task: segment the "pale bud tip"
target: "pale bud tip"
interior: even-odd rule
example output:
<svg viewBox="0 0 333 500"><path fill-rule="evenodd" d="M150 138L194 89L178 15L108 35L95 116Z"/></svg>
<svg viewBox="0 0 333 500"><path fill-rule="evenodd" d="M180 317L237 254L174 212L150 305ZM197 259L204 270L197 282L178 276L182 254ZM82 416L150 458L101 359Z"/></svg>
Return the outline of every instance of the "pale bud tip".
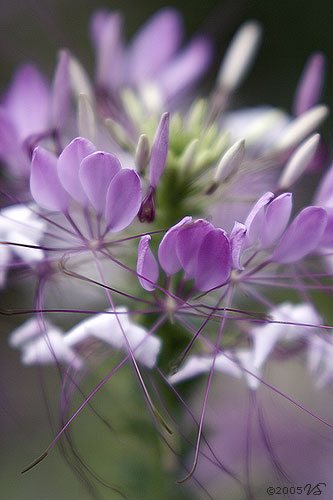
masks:
<svg viewBox="0 0 333 500"><path fill-rule="evenodd" d="M96 133L95 114L90 100L88 96L81 92L78 97L78 111L77 118L79 134L81 137L85 137L93 142L95 141Z"/></svg>
<svg viewBox="0 0 333 500"><path fill-rule="evenodd" d="M280 153L288 150L296 146L317 128L320 126L327 116L329 112L329 108L325 105L317 105L302 114L292 121L274 147L272 153Z"/></svg>
<svg viewBox="0 0 333 500"><path fill-rule="evenodd" d="M297 148L290 158L282 173L278 183L278 189L283 191L290 188L301 176L305 171L307 169L315 154L320 140L320 134L316 133L312 135Z"/></svg>
<svg viewBox="0 0 333 500"><path fill-rule="evenodd" d="M136 149L135 158L135 162L139 172L142 172L146 166L148 162L149 158L150 150L149 140L146 134L141 134L138 141Z"/></svg>
<svg viewBox="0 0 333 500"><path fill-rule="evenodd" d="M219 185L238 170L244 158L245 150L245 139L240 139L235 143L225 152L220 161L217 167L216 172L214 178L214 182Z"/></svg>
<svg viewBox="0 0 333 500"><path fill-rule="evenodd" d="M248 72L257 52L262 33L262 29L260 23L254 20L249 20L242 25L236 33L229 46L224 57L219 71L217 80L219 88L225 89L230 92L236 90L238 86L242 83Z"/></svg>

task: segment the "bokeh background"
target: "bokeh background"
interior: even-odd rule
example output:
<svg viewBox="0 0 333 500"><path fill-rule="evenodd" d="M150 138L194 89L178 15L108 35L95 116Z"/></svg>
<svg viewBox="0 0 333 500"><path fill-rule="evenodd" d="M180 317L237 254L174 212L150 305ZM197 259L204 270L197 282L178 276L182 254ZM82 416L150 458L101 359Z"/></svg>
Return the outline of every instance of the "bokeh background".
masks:
<svg viewBox="0 0 333 500"><path fill-rule="evenodd" d="M0 88L4 89L17 65L25 61L35 61L46 74L51 77L58 48L68 47L84 64L89 70L93 71L93 55L87 29L89 18L94 9L101 6L121 10L125 15L128 39L157 8L168 5L176 6L184 15L187 37L199 31L209 33L216 42L216 63L208 74L206 85L212 82L218 68L218 62L229 40L241 22L249 18L257 18L264 26L264 35L261 50L251 73L235 99L234 106L238 107L269 103L290 110L294 91L299 75L308 56L312 51L321 50L327 55L328 69L323 101L333 107L333 47L331 0L252 0L204 1L200 0L170 2L142 0L138 2L123 0L99 3L91 0L1 0L0 16ZM34 470L22 477L19 471L45 448L52 435L48 421L48 413L56 415L57 403L58 377L53 368L46 369L42 375L34 368L25 368L20 365L18 353L9 349L6 340L15 323L14 319L6 317L0 320L0 497L7 500L88 500L93 496L71 472L56 450ZM81 456L114 485L125 485L125 493L133 500L174 499L178 500L202 497L189 486L181 487L174 482L180 477L175 474L172 460L158 436L152 436L153 428L138 386L133 381L133 372L128 367L96 397L95 406L109 420L115 431L109 429L90 411L86 411L73 426L73 435ZM288 425L288 418L297 423L295 443L299 443L295 460L288 454L290 465L305 454L327 454L327 463L332 465L332 452L328 450L326 430L311 430L311 421L268 393L271 411L271 430ZM272 371L272 381L276 377L288 393L294 394L329 419L330 409L321 403L323 394L319 397L309 390L311 383L300 366L289 367L289 376L283 379L286 369ZM217 387L214 399L217 405L210 418L212 422L220 417L220 408L229 401L229 410L224 415L224 422L236 421L239 416L233 405L247 397L245 389L240 390L236 383L227 384L223 395ZM9 293L0 295L1 303L11 307L23 306L29 302L29 290L27 282L24 288L12 287ZM314 462L301 462L296 472L303 481L305 474L315 474L307 480L325 480L313 466ZM216 488L223 499L239 498L227 480L224 488L220 483ZM103 366L87 382L86 390L94 386L108 367ZM322 131L328 143L332 142L332 119L329 118ZM101 499L121 498L116 492L100 487ZM303 433L310 432L316 445L301 446ZM44 386L47 393L53 395L46 406L41 390ZM229 443L221 443L232 454L234 443L231 438ZM207 472L207 478L215 484L215 476ZM243 429L241 420L233 438ZM266 498L265 494L257 494L256 499Z"/></svg>

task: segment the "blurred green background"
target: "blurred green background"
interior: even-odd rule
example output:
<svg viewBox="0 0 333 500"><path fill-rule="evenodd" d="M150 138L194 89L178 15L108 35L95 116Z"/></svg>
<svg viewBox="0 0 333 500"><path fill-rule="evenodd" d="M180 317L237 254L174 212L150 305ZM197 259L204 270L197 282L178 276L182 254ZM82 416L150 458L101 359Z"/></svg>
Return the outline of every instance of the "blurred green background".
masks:
<svg viewBox="0 0 333 500"><path fill-rule="evenodd" d="M213 79L225 47L238 26L246 19L255 18L262 22L264 29L263 43L252 72L235 99L235 107L269 103L290 110L294 91L299 75L308 56L312 51L321 50L327 55L328 71L323 100L329 105L333 105L333 87L332 83L333 53L331 1L293 0L274 0L182 1L165 3L158 0L137 2L124 0L100 3L90 0L25 0L2 0L0 12L0 87L5 88L16 66L27 60L34 60L46 74L51 77L58 48L67 47L92 71L93 67L93 54L87 32L89 18L94 9L101 6L123 10L125 17L128 38L159 6L174 5L184 14L187 37L202 29L214 38L217 48L216 62L208 75ZM175 472L172 458L153 429L150 418L132 370L128 367L96 397L96 406L118 432L107 430L91 411L86 411L73 426L73 434L78 443L80 454L115 486L124 486L124 492L133 500L175 499L182 500L202 497L189 488L176 485L175 481L181 477L182 471ZM49 442L52 434L48 425L48 418L41 392L41 379L36 368L25 368L20 365L18 354L8 348L6 339L15 324L9 317L1 321L0 354L0 433L1 437L0 498L8 500L88 500L92 497L69 470L56 450L34 470L24 476L20 476L20 469L39 454ZM55 369L47 368L42 376L48 393L54 396L58 391L58 379ZM13 288L9 297L0 296L0 300L12 306L18 303L22 306L27 300ZM104 366L99 372L90 377L84 385L85 392L94 387L108 367ZM101 488L103 499L121 498L116 492ZM331 141L332 119L323 127L326 140ZM56 414L57 396L49 401L51 414ZM305 376L301 370L295 374L295 384ZM76 398L73 408L81 401Z"/></svg>

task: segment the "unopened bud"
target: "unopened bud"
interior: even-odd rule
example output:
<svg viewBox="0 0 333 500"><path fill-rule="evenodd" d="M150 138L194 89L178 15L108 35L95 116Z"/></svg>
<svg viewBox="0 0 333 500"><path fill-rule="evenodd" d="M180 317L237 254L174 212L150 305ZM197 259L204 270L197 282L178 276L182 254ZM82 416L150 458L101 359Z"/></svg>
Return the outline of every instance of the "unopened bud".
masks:
<svg viewBox="0 0 333 500"><path fill-rule="evenodd" d="M136 149L135 156L135 163L139 172L142 172L148 163L150 151L149 140L146 134L142 134L139 138Z"/></svg>
<svg viewBox="0 0 333 500"><path fill-rule="evenodd" d="M251 20L243 24L236 33L229 46L223 59L217 79L217 86L230 92L236 90L245 78L248 72L256 54L261 37L262 30L260 24L256 21Z"/></svg>
<svg viewBox="0 0 333 500"><path fill-rule="evenodd" d="M144 112L142 104L140 100L135 93L131 89L125 88L127 89L122 90L121 95L122 103L127 115L128 115L135 124L141 125L142 117Z"/></svg>
<svg viewBox="0 0 333 500"><path fill-rule="evenodd" d="M146 195L142 201L138 214L138 219L139 217L140 222L148 222L149 223L154 221L155 217L155 190L151 185L148 189L148 190Z"/></svg>
<svg viewBox="0 0 333 500"><path fill-rule="evenodd" d="M221 183L223 182L235 172L237 171L243 160L245 152L245 139L240 139L227 150L222 157L216 169L216 172L214 176L213 182L206 191L206 194L210 195L214 193Z"/></svg>
<svg viewBox="0 0 333 500"><path fill-rule="evenodd" d="M162 115L162 116L159 124L156 131L153 142L151 150L150 167L150 185L155 189L163 172L166 163L168 151L169 143L169 113L167 112Z"/></svg>
<svg viewBox="0 0 333 500"><path fill-rule="evenodd" d="M296 146L319 126L327 116L329 111L328 107L324 105L318 105L304 113L291 122L280 139L274 147L271 153L280 153L288 150Z"/></svg>
<svg viewBox="0 0 333 500"><path fill-rule="evenodd" d="M181 156L179 160L181 169L188 174L192 168L195 162L195 158L197 153L199 143L199 139L193 139L187 146Z"/></svg>
<svg viewBox="0 0 333 500"><path fill-rule="evenodd" d="M323 54L318 52L310 56L303 71L295 93L293 109L294 115L298 116L300 115L318 103L323 86L325 74L325 58Z"/></svg>
<svg viewBox="0 0 333 500"><path fill-rule="evenodd" d="M242 162L244 157L245 151L245 139L240 139L228 149L222 157L217 167L214 179L216 182L221 183L231 175L238 169Z"/></svg>
<svg viewBox="0 0 333 500"><path fill-rule="evenodd" d="M111 118L107 118L105 121L105 126L111 133L116 142L122 147L126 150L134 152L135 148L131 139L125 128L117 122Z"/></svg>
<svg viewBox="0 0 333 500"><path fill-rule="evenodd" d="M200 131L207 112L207 101L204 99L200 99L196 101L191 107L188 113L187 120L187 129L195 133Z"/></svg>
<svg viewBox="0 0 333 500"><path fill-rule="evenodd" d="M91 86L89 78L86 72L80 62L75 58L72 55L69 62L69 70L71 87L74 94L76 98L82 93L86 95L90 100L92 103L94 99L94 94Z"/></svg>
<svg viewBox="0 0 333 500"><path fill-rule="evenodd" d="M69 72L70 56L69 52L65 50L60 50L59 56L54 75L52 84L51 99L51 124L54 129L60 129L63 125L66 119L70 105L70 81Z"/></svg>
<svg viewBox="0 0 333 500"><path fill-rule="evenodd" d="M78 100L78 109L77 120L79 135L93 142L95 142L96 131L95 116L93 108L89 99L86 94L80 93Z"/></svg>
<svg viewBox="0 0 333 500"><path fill-rule="evenodd" d="M298 180L309 165L313 158L317 149L320 139L320 134L314 134L301 144L292 155L286 165L282 173L278 183L278 189L282 191L288 189Z"/></svg>

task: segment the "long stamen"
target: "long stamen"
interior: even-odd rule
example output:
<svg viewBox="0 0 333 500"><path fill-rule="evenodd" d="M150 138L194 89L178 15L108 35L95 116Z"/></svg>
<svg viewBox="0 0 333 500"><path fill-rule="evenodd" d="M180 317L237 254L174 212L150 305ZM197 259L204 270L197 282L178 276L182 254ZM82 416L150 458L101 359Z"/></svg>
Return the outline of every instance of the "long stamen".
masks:
<svg viewBox="0 0 333 500"><path fill-rule="evenodd" d="M120 319L116 314L117 321L122 333L133 364L138 377L138 379L148 403L151 410L161 425L172 435L172 431L166 423L156 408L150 396L133 353L133 351L127 337L123 326ZM100 263L95 254L93 254L95 263L100 276L103 283L105 282L104 274ZM115 313L116 312L114 302L112 298L109 290L105 287L105 292L107 296L109 302L111 306Z"/></svg>
<svg viewBox="0 0 333 500"><path fill-rule="evenodd" d="M221 342L225 324L227 319L227 313L223 316L215 346L214 354L207 384L201 415L198 432L196 448L193 463L191 470L188 475L184 478L178 481L180 483L184 483L192 477L195 472L197 466L198 460L200 443L202 431L207 405L211 384L215 366L216 359L219 349ZM228 308L230 304L232 299L233 289L232 285L228 288L226 302Z"/></svg>
<svg viewBox="0 0 333 500"><path fill-rule="evenodd" d="M35 460L28 466L23 469L21 473L26 472L31 469L37 465L47 456L49 452L58 440L81 411L89 402L94 396L105 384L131 357L128 353L116 366L97 386L89 395L70 418L55 437L43 453ZM154 331L161 326L161 325L165 320L165 316L162 316L152 327L147 335L150 335ZM135 348L134 351L139 348L142 343L146 340L146 336ZM169 429L167 425L167 429Z"/></svg>

